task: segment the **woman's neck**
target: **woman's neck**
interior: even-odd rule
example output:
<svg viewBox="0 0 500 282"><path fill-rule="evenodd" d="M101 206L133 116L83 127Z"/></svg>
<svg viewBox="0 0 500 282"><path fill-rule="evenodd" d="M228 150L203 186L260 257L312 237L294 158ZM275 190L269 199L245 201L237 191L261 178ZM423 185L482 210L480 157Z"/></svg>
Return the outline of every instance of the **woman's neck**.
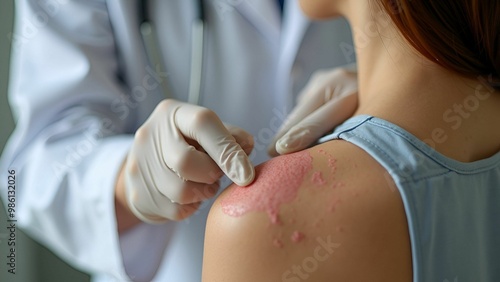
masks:
<svg viewBox="0 0 500 282"><path fill-rule="evenodd" d="M451 72L430 61L411 48L393 24L389 16L371 1L349 1L343 12L350 22L356 47L359 83L359 107L356 114L368 114L382 118L401 126L445 155L460 161L468 162L488 157L500 150L500 130L493 130L490 126L500 124L500 95L486 86L480 78L476 80L466 79Z"/></svg>

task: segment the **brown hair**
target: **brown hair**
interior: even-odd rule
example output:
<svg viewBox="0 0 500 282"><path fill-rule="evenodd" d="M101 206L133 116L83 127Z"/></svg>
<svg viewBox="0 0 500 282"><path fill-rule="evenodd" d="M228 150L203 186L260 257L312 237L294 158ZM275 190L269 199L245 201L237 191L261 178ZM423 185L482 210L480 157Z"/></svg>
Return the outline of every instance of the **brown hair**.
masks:
<svg viewBox="0 0 500 282"><path fill-rule="evenodd" d="M500 90L500 0L452 0L448 1L436 0L378 0L390 16L395 24L409 43L419 52L430 60L435 62L445 68L467 77L474 78L482 75L494 89Z"/></svg>

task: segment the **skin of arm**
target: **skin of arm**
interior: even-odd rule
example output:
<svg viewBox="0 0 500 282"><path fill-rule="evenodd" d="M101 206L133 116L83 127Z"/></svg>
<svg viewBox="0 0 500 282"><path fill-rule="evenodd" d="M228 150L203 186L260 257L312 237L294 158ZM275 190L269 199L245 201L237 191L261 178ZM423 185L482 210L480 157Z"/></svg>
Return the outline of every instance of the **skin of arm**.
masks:
<svg viewBox="0 0 500 282"><path fill-rule="evenodd" d="M245 188L232 185L220 196L212 207L209 216L206 230L203 271L203 281L393 281L412 281L411 249L407 223L403 205L400 195L385 169L361 149L345 141L335 140L307 150L312 158L312 167L306 174L294 200L281 205L279 212L279 220L282 224L272 224L265 212L249 212L238 217L227 215L220 204L236 189L261 189L258 184ZM292 237L299 232L305 237L295 243ZM283 173L291 176L295 173L292 168ZM262 173L257 166L257 178ZM288 165L294 167L293 158ZM270 193L263 188L261 193ZM335 166L330 164L334 158ZM314 178L314 174L322 176Z"/></svg>

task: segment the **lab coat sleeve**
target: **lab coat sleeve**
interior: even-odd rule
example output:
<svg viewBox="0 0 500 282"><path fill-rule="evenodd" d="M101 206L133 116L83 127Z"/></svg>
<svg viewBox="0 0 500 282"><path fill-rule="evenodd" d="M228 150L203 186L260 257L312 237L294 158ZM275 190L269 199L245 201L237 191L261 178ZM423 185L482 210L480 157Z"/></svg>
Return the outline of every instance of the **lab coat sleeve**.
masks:
<svg viewBox="0 0 500 282"><path fill-rule="evenodd" d="M16 20L14 32L11 36L13 53L9 99L16 122L16 128L3 153L1 174L5 175L7 170L16 170L16 218L20 227L74 266L87 272L103 274L114 280L128 280L123 261L137 262L135 258L122 258L122 248L128 248L121 243L117 232L114 205L114 188L116 175L131 145L135 128L134 108L130 107L128 112L118 111L119 107L126 107L127 88L121 81L113 34L110 24L105 1L101 0L21 0L16 2ZM166 245L166 239L148 241L146 234L143 241L150 244L160 242L155 255L140 258L148 261L145 269L149 271L144 277L154 274ZM167 233L166 228L156 228L153 237L159 238L158 232ZM7 188L2 181L2 198L6 200ZM140 251L126 251L132 255L138 255Z"/></svg>

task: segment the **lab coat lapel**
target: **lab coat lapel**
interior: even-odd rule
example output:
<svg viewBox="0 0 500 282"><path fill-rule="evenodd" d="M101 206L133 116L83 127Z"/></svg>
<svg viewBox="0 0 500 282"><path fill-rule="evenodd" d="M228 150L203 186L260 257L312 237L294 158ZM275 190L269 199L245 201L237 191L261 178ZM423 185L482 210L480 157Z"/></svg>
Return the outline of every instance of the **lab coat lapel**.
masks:
<svg viewBox="0 0 500 282"><path fill-rule="evenodd" d="M297 0L289 0L285 6L286 12L285 10L284 27L282 33L281 44L282 44L280 61L283 60L291 60L293 61L288 63L293 63L297 55L302 40L310 24L310 20L307 19L303 14L300 8Z"/></svg>
<svg viewBox="0 0 500 282"><path fill-rule="evenodd" d="M292 93L292 88L294 76L293 71L294 66L297 62L297 57L300 49L301 43L311 23L302 12L298 2L298 0L288 0L285 5L285 17L283 20L284 25L283 25L280 51L278 69L277 93L281 93L278 103L281 105L286 105L287 110L289 110L293 107L296 93Z"/></svg>
<svg viewBox="0 0 500 282"><path fill-rule="evenodd" d="M274 44L278 45L280 44L281 20L277 4L275 0L242 0L235 4L234 6L237 11L245 18L267 39Z"/></svg>

